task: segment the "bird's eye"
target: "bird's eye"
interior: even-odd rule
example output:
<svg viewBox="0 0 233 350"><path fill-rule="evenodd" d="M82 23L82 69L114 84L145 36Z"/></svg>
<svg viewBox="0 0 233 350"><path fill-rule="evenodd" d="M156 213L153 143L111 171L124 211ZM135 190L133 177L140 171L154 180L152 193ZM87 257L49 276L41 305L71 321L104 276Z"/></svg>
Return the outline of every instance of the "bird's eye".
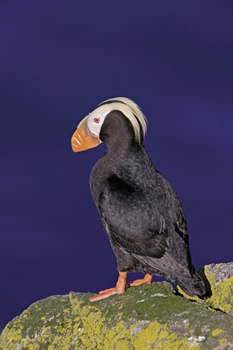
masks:
<svg viewBox="0 0 233 350"><path fill-rule="evenodd" d="M97 123L99 123L100 119L98 118L94 118L94 122Z"/></svg>

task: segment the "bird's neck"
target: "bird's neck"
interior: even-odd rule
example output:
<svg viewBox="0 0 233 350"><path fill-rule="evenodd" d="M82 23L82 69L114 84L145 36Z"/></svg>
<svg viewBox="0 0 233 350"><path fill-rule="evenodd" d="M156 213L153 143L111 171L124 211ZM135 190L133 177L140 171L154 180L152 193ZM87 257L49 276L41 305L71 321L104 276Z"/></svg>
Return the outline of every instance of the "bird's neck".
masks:
<svg viewBox="0 0 233 350"><path fill-rule="evenodd" d="M95 201L98 199L99 194L102 189L106 179L114 175L115 175L121 178L125 175L131 171L132 164L137 157L137 154L141 154L141 146L135 145L125 142L112 143L107 145L107 149L104 155L95 165L92 170L90 177L90 185L92 194Z"/></svg>
<svg viewBox="0 0 233 350"><path fill-rule="evenodd" d="M126 147L126 145L122 145L114 148L112 147L108 147L103 157L97 162L92 171L91 177L97 177L99 181L103 182L109 177L113 175L117 175L118 177L127 181L136 181L138 177L137 174L144 171L146 169L142 165L147 163L150 169L151 162L144 147L137 144Z"/></svg>
<svg viewBox="0 0 233 350"><path fill-rule="evenodd" d="M122 167L123 164L128 164L129 160L131 163L135 157L140 154L143 147L143 146L138 145L138 143L134 142L130 137L128 138L124 137L124 139L119 139L114 142L111 142L111 144L107 144L107 149L105 154L103 158L103 160L106 164L110 165L111 168L116 174L118 169Z"/></svg>
<svg viewBox="0 0 233 350"><path fill-rule="evenodd" d="M135 148L137 148L135 143L133 140L132 136L126 133L122 136L123 135L114 135L115 137L110 138L105 141L106 147L107 145L106 156L109 157L114 158L119 160L119 158L127 157L128 154Z"/></svg>

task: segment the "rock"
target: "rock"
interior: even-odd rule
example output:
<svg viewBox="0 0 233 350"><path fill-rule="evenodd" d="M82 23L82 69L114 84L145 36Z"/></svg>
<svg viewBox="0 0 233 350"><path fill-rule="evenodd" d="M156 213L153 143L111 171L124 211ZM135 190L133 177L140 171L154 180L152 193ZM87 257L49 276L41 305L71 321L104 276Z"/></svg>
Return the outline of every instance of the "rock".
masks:
<svg viewBox="0 0 233 350"><path fill-rule="evenodd" d="M233 263L223 263L221 264L214 264L208 265L204 267L204 272L211 286L212 292L212 297L205 302L214 308L222 310L222 311L233 315Z"/></svg>
<svg viewBox="0 0 233 350"><path fill-rule="evenodd" d="M123 295L112 296L107 299L93 303L89 303L90 293L78 293L72 292L68 295L48 297L33 304L20 315L7 324L0 337L0 348L4 350L16 350L20 349L35 350L45 350L98 349L105 350L117 349L121 350L132 349L139 350L164 349L169 350L182 349L213 349L220 350L233 349L233 335L232 294L228 296L228 291L232 293L233 283L232 275L233 263L228 264L208 265L203 269L212 288L213 295L209 300L201 301L191 301L181 296L174 294L171 285L166 282L160 282L127 289Z"/></svg>
<svg viewBox="0 0 233 350"><path fill-rule="evenodd" d="M202 278L206 279L210 289L212 293L211 297L205 300L204 304L213 308L218 309L226 313L233 315L233 262L229 263L214 264L208 265L198 271ZM200 303L204 303L197 297L192 298L185 294L182 290L178 288L179 292L183 295L189 299L194 300Z"/></svg>

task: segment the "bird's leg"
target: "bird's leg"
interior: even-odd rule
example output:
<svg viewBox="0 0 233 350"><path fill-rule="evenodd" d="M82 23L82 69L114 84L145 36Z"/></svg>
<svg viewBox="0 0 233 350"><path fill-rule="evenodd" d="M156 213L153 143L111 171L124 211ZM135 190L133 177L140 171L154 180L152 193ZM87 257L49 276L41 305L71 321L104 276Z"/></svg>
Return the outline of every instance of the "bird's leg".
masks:
<svg viewBox="0 0 233 350"><path fill-rule="evenodd" d="M97 301L108 297L111 295L116 294L121 294L125 292L126 286L126 282L127 272L120 272L119 270L119 277L115 288L112 288L104 290L99 292L100 293L95 295L90 299L90 303L91 302Z"/></svg>
<svg viewBox="0 0 233 350"><path fill-rule="evenodd" d="M142 284L150 284L152 280L152 278L153 276L149 274L145 274L145 275L143 279L139 279L132 282L128 284L129 287L136 286L138 286Z"/></svg>

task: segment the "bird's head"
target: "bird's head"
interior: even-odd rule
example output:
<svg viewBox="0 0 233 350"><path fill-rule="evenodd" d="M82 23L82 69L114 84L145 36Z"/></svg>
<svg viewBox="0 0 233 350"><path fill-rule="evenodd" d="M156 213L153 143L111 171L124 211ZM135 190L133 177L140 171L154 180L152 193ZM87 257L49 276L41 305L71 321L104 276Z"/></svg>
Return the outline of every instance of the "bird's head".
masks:
<svg viewBox="0 0 233 350"><path fill-rule="evenodd" d="M119 133L123 132L126 127L132 135L133 140L142 145L146 130L146 119L138 106L131 99L120 97L107 100L98 105L92 112L81 121L73 135L71 141L72 148L74 152L78 152L96 147L103 142L107 143L107 139L113 139L117 136L119 143Z"/></svg>

